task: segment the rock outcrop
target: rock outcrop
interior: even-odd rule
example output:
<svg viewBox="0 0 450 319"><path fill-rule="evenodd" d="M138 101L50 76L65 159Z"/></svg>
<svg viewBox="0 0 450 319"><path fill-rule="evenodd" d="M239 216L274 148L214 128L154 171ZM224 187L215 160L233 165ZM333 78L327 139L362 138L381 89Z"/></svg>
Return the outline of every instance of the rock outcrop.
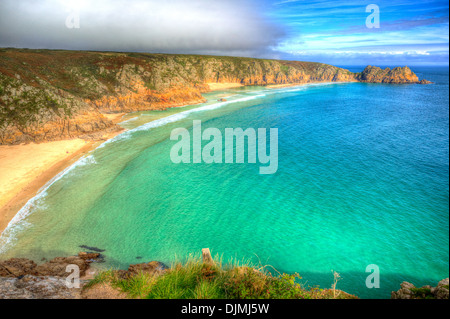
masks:
<svg viewBox="0 0 450 319"><path fill-rule="evenodd" d="M190 104L204 103L203 93L209 90L207 83L238 83L244 85L299 84L304 83L354 81L388 83L429 83L421 80L407 67L381 70L380 68L370 66L360 73L353 73L344 69L320 63L255 59L249 58L155 54L40 50L14 49L0 49L0 144L14 144L32 141L37 142L88 136L96 136L98 132L120 129L102 113L130 112L148 110L158 110Z"/></svg>
<svg viewBox="0 0 450 319"><path fill-rule="evenodd" d="M428 285L420 288L416 288L412 283L406 282L401 283L399 290L391 293L391 299L449 299L449 277L440 281L436 287L433 287Z"/></svg>
<svg viewBox="0 0 450 319"><path fill-rule="evenodd" d="M12 258L5 261L0 261L0 277L22 277L29 274L32 275L37 275L36 269L37 265L34 261L28 259L22 258Z"/></svg>
<svg viewBox="0 0 450 319"><path fill-rule="evenodd" d="M38 266L34 261L24 258L14 258L4 261L0 261L0 277L21 278L28 275L35 276L67 277L70 273L66 271L67 265L77 265L79 268L81 278L85 275L91 263L97 261L101 254L95 253L90 253L82 252L77 256L61 257L57 257Z"/></svg>
<svg viewBox="0 0 450 319"><path fill-rule="evenodd" d="M82 289L90 281L85 279L80 280L80 288L68 288L66 278L71 273L66 271L67 265L77 265L80 270L80 278L84 277L92 262L97 262L103 258L100 253L80 252L77 256L61 257L57 257L38 266L34 261L24 258L14 258L4 261L0 261L0 299L96 299L100 298L109 299L122 299L126 297L125 295L105 284L91 289ZM151 261L153 262L130 265L128 270L119 270L113 271L118 278L128 279L138 275L143 274L154 276L159 276L163 274L167 271L168 267L162 263L155 261Z"/></svg>
<svg viewBox="0 0 450 319"><path fill-rule="evenodd" d="M22 278L4 278L0 277L0 299L82 299L82 286L88 282L86 281L80 281L80 288L68 288L65 279L60 277L42 276L35 276L27 275Z"/></svg>

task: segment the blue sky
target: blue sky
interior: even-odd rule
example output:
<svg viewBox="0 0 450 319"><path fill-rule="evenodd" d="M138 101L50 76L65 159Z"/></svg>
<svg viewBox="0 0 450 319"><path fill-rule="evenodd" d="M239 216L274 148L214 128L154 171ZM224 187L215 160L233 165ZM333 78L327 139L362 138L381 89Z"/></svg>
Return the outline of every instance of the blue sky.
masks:
<svg viewBox="0 0 450 319"><path fill-rule="evenodd" d="M337 65L415 65L448 64L449 53L449 1L425 0L372 0L366 1L346 0L170 0L0 0L0 47L117 51L226 55L322 62ZM380 28L366 28L366 19L370 13L365 12L368 4L376 4L380 10ZM80 28L67 28L67 17L76 11L79 17Z"/></svg>
<svg viewBox="0 0 450 319"><path fill-rule="evenodd" d="M335 64L359 64L375 63L388 65L397 63L410 64L448 64L449 26L449 6L448 1L391 0L387 1L334 1L318 0L312 1L292 0L268 1L266 14L272 19L283 26L286 34L274 50L281 52L284 58L323 62ZM368 4L377 4L380 10L380 28L374 28L370 29L366 27L366 19L369 14L365 9Z"/></svg>

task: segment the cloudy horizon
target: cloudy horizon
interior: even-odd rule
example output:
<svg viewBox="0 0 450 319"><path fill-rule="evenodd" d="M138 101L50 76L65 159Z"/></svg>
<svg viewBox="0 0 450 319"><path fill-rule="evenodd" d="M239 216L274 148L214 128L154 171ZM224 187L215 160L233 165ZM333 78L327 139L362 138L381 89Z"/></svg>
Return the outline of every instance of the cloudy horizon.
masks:
<svg viewBox="0 0 450 319"><path fill-rule="evenodd" d="M1 0L0 5L0 47L110 51L222 55L312 61L344 65L372 64L389 65L395 64L424 65L440 64L448 66L448 2L440 1L393 0L389 1L338 1L315 0L311 1L289 0L282 1L230 0L224 1L194 0L190 1L180 0L157 1L153 0L95 0L40 0ZM376 3L380 9L380 28L366 28L366 5ZM66 21L76 13L79 17L79 27L69 28Z"/></svg>

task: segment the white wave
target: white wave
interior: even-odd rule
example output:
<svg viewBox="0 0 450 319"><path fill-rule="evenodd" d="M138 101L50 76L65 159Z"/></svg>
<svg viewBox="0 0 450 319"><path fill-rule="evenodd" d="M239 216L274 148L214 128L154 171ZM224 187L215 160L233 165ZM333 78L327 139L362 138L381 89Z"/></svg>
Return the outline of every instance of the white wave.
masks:
<svg viewBox="0 0 450 319"><path fill-rule="evenodd" d="M38 194L27 202L14 217L0 236L0 254L4 252L10 248L17 237L18 232L22 231L31 225L24 220L37 208L44 208L44 199L47 194L47 190L56 182L78 167L89 164L96 164L93 154L82 158L60 173L45 185L38 193ZM266 96L268 89L263 91L251 92L253 95L233 100L205 105L178 113L156 120L152 121L130 130L124 132L98 146L97 150L111 143L130 138L134 132L150 130L150 129L163 126L167 124L179 121L185 118L192 113L212 110L217 109L230 104L248 101ZM137 119L136 117L121 123Z"/></svg>
<svg viewBox="0 0 450 319"><path fill-rule="evenodd" d="M41 208L45 208L44 198L47 194L47 191L52 185L65 176L76 168L90 164L97 164L94 155L89 155L80 159L57 175L41 188L36 196L30 199L19 211L8 224L4 231L0 234L0 254L8 250L19 232L27 228L31 225L24 220L32 213L34 209Z"/></svg>
<svg viewBox="0 0 450 319"><path fill-rule="evenodd" d="M150 129L163 126L171 123L179 121L185 118L192 113L213 110L224 106L230 104L252 100L257 98L264 97L266 94L258 94L234 100L206 105L195 108L174 114L160 119L149 122L133 129L128 130L101 144L98 149L102 148L111 143L130 138L134 132L151 130Z"/></svg>
<svg viewBox="0 0 450 319"><path fill-rule="evenodd" d="M316 87L334 85L342 84L355 83L353 82L347 81L349 82L326 82L312 83L298 84L298 85L281 88L277 88L271 89L271 90L273 94L278 93L283 93L296 92L306 90L311 87Z"/></svg>
<svg viewBox="0 0 450 319"><path fill-rule="evenodd" d="M136 116L136 117L131 118L127 120L121 122L118 124L123 124L137 120L139 117L140 116Z"/></svg>

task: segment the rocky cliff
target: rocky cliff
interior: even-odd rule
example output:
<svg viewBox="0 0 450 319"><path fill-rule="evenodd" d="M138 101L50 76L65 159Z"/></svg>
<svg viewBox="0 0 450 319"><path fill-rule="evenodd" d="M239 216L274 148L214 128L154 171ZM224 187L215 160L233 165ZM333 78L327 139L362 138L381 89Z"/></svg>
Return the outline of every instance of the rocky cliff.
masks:
<svg viewBox="0 0 450 319"><path fill-rule="evenodd" d="M435 288L429 285L421 287L422 288L415 287L412 283L406 282L401 283L399 290L391 293L391 299L449 299L449 278L441 280Z"/></svg>
<svg viewBox="0 0 450 319"><path fill-rule="evenodd" d="M295 84L318 82L351 81L386 83L420 83L417 77L408 67L381 70L380 68L370 66L360 73L353 73L344 69L320 63L255 59L248 58L184 55L40 50L14 49L0 49L0 144L13 144L31 141L39 142L85 136L100 131L118 129L103 113L129 112L147 110L161 110L166 108L205 102L202 93L209 91L208 83L239 83L245 85Z"/></svg>

